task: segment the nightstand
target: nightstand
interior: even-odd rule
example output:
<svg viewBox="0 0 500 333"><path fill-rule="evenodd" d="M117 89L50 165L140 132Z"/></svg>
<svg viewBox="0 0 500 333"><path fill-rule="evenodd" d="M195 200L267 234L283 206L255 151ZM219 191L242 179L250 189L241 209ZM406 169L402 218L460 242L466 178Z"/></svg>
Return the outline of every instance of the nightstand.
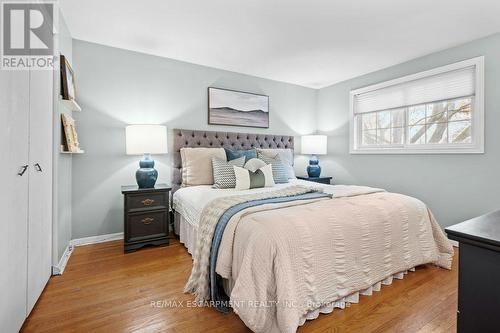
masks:
<svg viewBox="0 0 500 333"><path fill-rule="evenodd" d="M315 177L301 176L297 176L297 179L299 179L313 182L325 184L331 184L331 181L332 177Z"/></svg>
<svg viewBox="0 0 500 333"><path fill-rule="evenodd" d="M146 245L164 245L169 243L169 193L171 188L165 184L157 184L154 188L144 189L139 189L138 186L122 186L121 190L124 195L124 251L129 252L134 251Z"/></svg>

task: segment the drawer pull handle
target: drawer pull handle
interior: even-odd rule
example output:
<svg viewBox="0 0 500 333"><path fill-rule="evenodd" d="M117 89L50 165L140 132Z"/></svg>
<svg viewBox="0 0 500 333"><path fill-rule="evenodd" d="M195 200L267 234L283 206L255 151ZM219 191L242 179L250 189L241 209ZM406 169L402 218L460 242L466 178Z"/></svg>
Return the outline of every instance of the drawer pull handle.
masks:
<svg viewBox="0 0 500 333"><path fill-rule="evenodd" d="M148 225L152 223L153 221L154 223L154 218L148 218L150 217L146 218L145 218L141 220L142 223L146 225Z"/></svg>
<svg viewBox="0 0 500 333"><path fill-rule="evenodd" d="M143 205L146 206L150 206L156 201L152 199L146 199L142 201Z"/></svg>

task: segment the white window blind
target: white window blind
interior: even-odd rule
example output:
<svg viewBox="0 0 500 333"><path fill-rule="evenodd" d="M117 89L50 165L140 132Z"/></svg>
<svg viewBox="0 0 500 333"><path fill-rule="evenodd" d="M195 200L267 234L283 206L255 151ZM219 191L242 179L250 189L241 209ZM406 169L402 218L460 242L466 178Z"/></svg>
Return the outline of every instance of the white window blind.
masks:
<svg viewBox="0 0 500 333"><path fill-rule="evenodd" d="M411 153L484 153L484 57L478 57L354 90L350 91L350 152L363 154Z"/></svg>
<svg viewBox="0 0 500 333"><path fill-rule="evenodd" d="M475 66L470 66L465 68L450 71L410 81L355 95L353 102L353 110L355 114L365 113L383 110L387 110L445 100L450 100L462 97L475 96L475 75L476 71Z"/></svg>

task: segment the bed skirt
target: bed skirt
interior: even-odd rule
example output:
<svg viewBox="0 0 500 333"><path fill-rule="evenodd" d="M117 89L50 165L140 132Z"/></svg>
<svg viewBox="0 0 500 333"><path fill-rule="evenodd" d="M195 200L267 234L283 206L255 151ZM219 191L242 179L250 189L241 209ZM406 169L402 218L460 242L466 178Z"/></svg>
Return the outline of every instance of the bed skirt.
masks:
<svg viewBox="0 0 500 333"><path fill-rule="evenodd" d="M359 303L359 296L362 295L367 296L371 296L374 291L380 291L382 285L391 285L394 279L403 279L408 272L407 270L403 272L397 273L383 280L376 283L370 287L342 298L338 300L310 311L303 316L299 324L301 326L308 320L312 320L317 318L321 314L328 314L332 312L335 308L344 309L348 303ZM408 271L414 272L416 268L412 268Z"/></svg>
<svg viewBox="0 0 500 333"><path fill-rule="evenodd" d="M196 248L197 238L197 227L194 225L187 219L179 213L175 211L174 218L174 226L175 234L179 236L180 241L186 248L191 255L193 255Z"/></svg>

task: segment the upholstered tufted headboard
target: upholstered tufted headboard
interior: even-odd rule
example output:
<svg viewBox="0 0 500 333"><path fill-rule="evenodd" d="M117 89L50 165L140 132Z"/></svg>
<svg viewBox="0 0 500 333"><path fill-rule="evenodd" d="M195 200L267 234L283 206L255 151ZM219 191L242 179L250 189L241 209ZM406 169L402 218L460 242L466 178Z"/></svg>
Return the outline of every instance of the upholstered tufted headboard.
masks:
<svg viewBox="0 0 500 333"><path fill-rule="evenodd" d="M181 186L182 180L181 172L182 168L180 149L186 147L196 147L217 148L219 147L232 149L273 148L294 149L294 136L263 134L253 134L232 132L204 131L180 129L173 129L173 155L172 194Z"/></svg>

